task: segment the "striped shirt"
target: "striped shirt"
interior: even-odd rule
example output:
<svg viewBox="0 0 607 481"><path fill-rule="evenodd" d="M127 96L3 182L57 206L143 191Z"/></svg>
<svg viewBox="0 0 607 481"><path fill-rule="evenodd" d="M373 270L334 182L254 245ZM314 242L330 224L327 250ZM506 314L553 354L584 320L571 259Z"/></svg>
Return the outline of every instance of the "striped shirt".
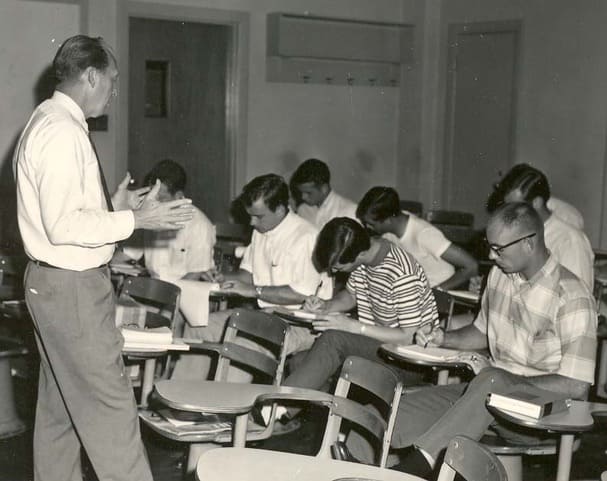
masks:
<svg viewBox="0 0 607 481"><path fill-rule="evenodd" d="M422 267L418 264L416 260L397 245L391 244L389 250L379 265L375 266L361 265L350 274L346 287L356 300L359 320L364 323L390 327L399 327L403 328L416 327L427 324L438 325L438 315L434 298Z"/></svg>
<svg viewBox="0 0 607 481"><path fill-rule="evenodd" d="M593 384L595 366L597 313L592 295L582 281L564 267L551 255L540 271L527 281L518 274L505 274L495 266L489 275L480 310L475 325L480 331L487 334L489 347L495 366L522 376L556 374Z"/></svg>

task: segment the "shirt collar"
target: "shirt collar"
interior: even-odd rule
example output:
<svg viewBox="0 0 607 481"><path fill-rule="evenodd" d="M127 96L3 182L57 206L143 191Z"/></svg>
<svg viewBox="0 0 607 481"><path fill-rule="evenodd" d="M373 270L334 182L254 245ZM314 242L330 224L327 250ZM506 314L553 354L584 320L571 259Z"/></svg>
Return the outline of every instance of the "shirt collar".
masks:
<svg viewBox="0 0 607 481"><path fill-rule="evenodd" d="M326 208L331 205L335 197L335 194L333 190L330 190L326 197L323 201L319 206L319 210Z"/></svg>
<svg viewBox="0 0 607 481"><path fill-rule="evenodd" d="M532 278L527 280L523 278L519 273L513 274L513 279L516 285L521 286L527 285L530 287L542 282L544 279L548 279L557 267L558 262L554 256L551 253L549 257L540 270L534 274Z"/></svg>
<svg viewBox="0 0 607 481"><path fill-rule="evenodd" d="M69 96L61 91L55 90L52 99L57 103L64 107L74 118L78 123L82 125L86 132L88 133L88 125L86 119L82 110L78 104Z"/></svg>
<svg viewBox="0 0 607 481"><path fill-rule="evenodd" d="M264 236L269 238L273 238L281 235L282 233L290 231L290 226L292 225L296 218L295 214L294 214L289 210L287 214L280 223L271 230L262 234Z"/></svg>

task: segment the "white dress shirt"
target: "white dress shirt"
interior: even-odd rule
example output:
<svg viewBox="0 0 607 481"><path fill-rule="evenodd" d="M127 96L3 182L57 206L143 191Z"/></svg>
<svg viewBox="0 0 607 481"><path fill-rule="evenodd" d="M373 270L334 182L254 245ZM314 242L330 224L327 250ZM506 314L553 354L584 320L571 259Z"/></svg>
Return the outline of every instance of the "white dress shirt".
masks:
<svg viewBox="0 0 607 481"><path fill-rule="evenodd" d="M583 231L576 229L553 214L548 218L544 224L544 231L545 245L551 252L558 262L569 270L584 282L591 292L593 292L594 274L594 253L590 242Z"/></svg>
<svg viewBox="0 0 607 481"><path fill-rule="evenodd" d="M331 190L323 202L320 206L313 206L303 203L298 206L297 210L297 214L310 222L320 230L328 222L332 219L338 217L348 217L357 220L356 215L356 211L357 205L352 201L338 194Z"/></svg>
<svg viewBox="0 0 607 481"><path fill-rule="evenodd" d="M318 273L312 263L312 254L317 234L317 229L294 213L289 212L285 218L273 229L264 233L260 233L254 230L250 244L246 249L241 263L240 268L251 273L253 278L253 284L257 286L288 286L298 293L305 295L311 295L315 294L324 299L330 299L332 295L332 282L326 275ZM274 304L258 300L259 307L268 307ZM287 306L295 309L301 306ZM322 280L322 287L318 287Z"/></svg>
<svg viewBox="0 0 607 481"><path fill-rule="evenodd" d="M441 257L444 253L452 244L439 229L428 222L412 214L407 212L408 220L405 231L402 237L398 238L393 233L385 234L384 237L400 246L408 253L414 256L424 270L429 283L431 287L435 287L451 277L455 272L454 266L446 261Z"/></svg>
<svg viewBox="0 0 607 481"><path fill-rule="evenodd" d="M146 267L153 277L170 282L180 279L189 272L207 271L214 266L213 251L216 240L215 227L203 212L194 206L194 216L182 229L174 231L154 231L148 230L144 231L144 248L125 247L123 252L131 258L138 259L144 256Z"/></svg>
<svg viewBox="0 0 607 481"><path fill-rule="evenodd" d="M132 211L109 212L101 185L99 168L96 156L88 136L88 129L82 109L68 96L56 90L52 97L38 106L33 113L20 138L13 160L17 189L19 227L27 255L33 259L43 261L54 266L77 271L93 268L106 263L110 260L114 251L114 243L130 236L134 228L134 216Z"/></svg>
<svg viewBox="0 0 607 481"><path fill-rule="evenodd" d="M584 220L582 214L572 205L560 199L551 196L546 205L549 210L555 215L565 222L580 230L584 230Z"/></svg>

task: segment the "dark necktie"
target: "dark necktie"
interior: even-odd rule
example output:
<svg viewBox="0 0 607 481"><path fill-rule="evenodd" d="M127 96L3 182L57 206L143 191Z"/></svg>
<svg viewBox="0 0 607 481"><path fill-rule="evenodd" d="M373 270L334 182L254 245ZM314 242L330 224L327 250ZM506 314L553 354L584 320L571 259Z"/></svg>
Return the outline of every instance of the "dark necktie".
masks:
<svg viewBox="0 0 607 481"><path fill-rule="evenodd" d="M114 210L110 194L107 185L102 166L100 162L98 153L95 145L89 131L89 139L97 160L100 176L102 187L108 210L112 213Z"/></svg>

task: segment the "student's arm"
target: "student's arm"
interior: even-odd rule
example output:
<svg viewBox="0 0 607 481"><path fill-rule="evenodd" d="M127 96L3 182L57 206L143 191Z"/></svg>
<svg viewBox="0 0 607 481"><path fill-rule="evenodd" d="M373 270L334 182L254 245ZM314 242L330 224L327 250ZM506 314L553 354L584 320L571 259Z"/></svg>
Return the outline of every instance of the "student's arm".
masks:
<svg viewBox="0 0 607 481"><path fill-rule="evenodd" d="M417 330L415 334L415 340L418 345L424 346L428 345L448 348L462 350L479 350L488 348L487 335L479 330L473 323L462 328L455 330L445 332L441 327L428 332L428 328L425 326Z"/></svg>
<svg viewBox="0 0 607 481"><path fill-rule="evenodd" d="M454 274L439 285L438 287L444 290L454 289L460 286L478 273L478 262L467 252L463 249L453 244L452 243L441 256L442 259L454 266L455 270Z"/></svg>

